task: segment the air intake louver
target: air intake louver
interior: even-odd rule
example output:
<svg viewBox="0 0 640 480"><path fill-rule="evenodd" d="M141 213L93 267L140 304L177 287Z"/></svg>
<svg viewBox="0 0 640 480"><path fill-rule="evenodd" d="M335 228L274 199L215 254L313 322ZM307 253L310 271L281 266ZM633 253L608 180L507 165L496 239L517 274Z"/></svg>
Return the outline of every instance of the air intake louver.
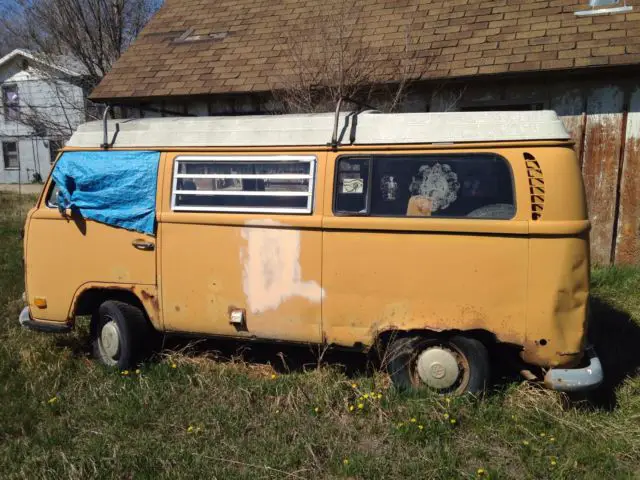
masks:
<svg viewBox="0 0 640 480"><path fill-rule="evenodd" d="M543 175L541 168L534 156L528 153L524 153L524 157L526 166L529 183L531 204L531 216L534 221L541 219L544 209L545 187Z"/></svg>

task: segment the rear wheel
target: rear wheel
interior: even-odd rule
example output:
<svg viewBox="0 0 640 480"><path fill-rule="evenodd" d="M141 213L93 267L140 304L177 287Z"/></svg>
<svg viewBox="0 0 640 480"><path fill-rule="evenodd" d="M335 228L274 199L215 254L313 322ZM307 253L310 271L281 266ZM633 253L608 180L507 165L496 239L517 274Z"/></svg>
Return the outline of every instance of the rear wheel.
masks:
<svg viewBox="0 0 640 480"><path fill-rule="evenodd" d="M98 310L93 316L91 326L92 349L95 357L103 364L121 369L129 368L133 366L145 356L145 337L153 333L142 310L130 304L113 300L108 300L101 304Z"/></svg>
<svg viewBox="0 0 640 480"><path fill-rule="evenodd" d="M483 391L489 382L490 374L489 356L486 348L479 340L459 335L443 338L432 338L421 336L400 337L391 341L388 347L388 370L394 384L401 389L412 389L426 387L443 394L451 394L478 393Z"/></svg>

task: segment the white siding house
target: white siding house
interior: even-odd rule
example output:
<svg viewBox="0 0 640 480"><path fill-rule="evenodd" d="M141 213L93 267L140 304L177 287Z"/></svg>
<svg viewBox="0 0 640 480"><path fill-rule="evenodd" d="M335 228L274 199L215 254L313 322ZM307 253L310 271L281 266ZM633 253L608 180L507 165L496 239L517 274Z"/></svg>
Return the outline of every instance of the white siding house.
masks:
<svg viewBox="0 0 640 480"><path fill-rule="evenodd" d="M50 64L23 50L15 50L4 57L0 58L0 91L1 95L0 116L0 183L30 183L47 177L57 149L61 147L78 125L85 120L84 109L85 96L80 83L81 75L63 66Z"/></svg>

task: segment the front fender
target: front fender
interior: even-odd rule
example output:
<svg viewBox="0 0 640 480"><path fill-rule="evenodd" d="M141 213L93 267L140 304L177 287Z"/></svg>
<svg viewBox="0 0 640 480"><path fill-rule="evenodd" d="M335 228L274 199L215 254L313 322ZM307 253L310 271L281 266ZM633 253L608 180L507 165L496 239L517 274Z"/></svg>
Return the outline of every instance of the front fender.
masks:
<svg viewBox="0 0 640 480"><path fill-rule="evenodd" d="M74 294L68 314L68 318L70 322L74 322L77 315L89 313L85 310L94 302L100 302L112 298L120 299L124 301L134 298L142 305L151 323L156 330L162 330L163 324L157 285L116 283L89 282L78 288Z"/></svg>

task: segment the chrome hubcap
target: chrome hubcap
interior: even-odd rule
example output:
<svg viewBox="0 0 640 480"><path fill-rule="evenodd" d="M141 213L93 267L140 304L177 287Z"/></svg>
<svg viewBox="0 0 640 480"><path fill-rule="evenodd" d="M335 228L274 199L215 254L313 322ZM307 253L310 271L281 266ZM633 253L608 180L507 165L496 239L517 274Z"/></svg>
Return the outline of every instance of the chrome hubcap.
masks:
<svg viewBox="0 0 640 480"><path fill-rule="evenodd" d="M460 369L455 354L451 351L441 347L433 347L425 350L419 354L416 364L417 372L420 380L430 387L438 389L444 389L452 387L456 382L460 375Z"/></svg>
<svg viewBox="0 0 640 480"><path fill-rule="evenodd" d="M114 321L108 321L103 327L100 334L100 341L103 352L108 357L112 359L116 359L120 351L120 334L117 325Z"/></svg>

